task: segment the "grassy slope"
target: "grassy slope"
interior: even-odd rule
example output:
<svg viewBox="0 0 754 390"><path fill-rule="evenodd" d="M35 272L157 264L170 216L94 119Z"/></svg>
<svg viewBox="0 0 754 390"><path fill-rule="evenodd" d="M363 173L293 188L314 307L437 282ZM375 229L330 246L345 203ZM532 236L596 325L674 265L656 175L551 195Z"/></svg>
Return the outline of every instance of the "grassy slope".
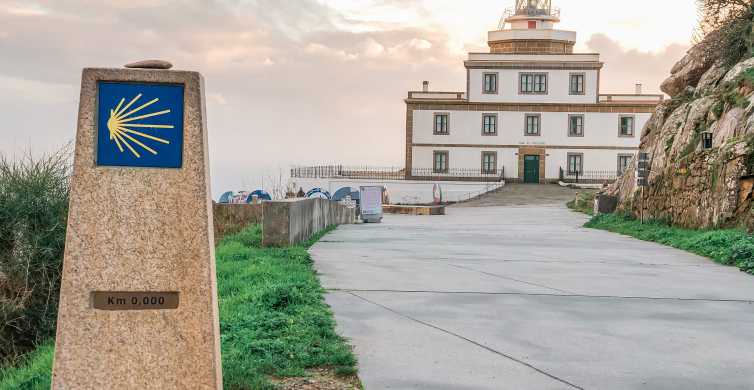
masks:
<svg viewBox="0 0 754 390"><path fill-rule="evenodd" d="M261 227L252 226L238 234L224 239L217 248L217 274L219 299L224 383L226 389L272 389L268 376L303 376L306 368L331 367L339 374L350 375L356 372L356 360L349 346L335 332L335 324L332 314L323 299L323 291L314 272L307 247L318 240L321 235L304 245L287 248L261 248ZM53 347L50 343L41 347L27 359L26 364L0 372L0 389L49 389Z"/></svg>
<svg viewBox="0 0 754 390"><path fill-rule="evenodd" d="M605 230L630 236L646 241L652 241L687 251L710 258L722 264L737 266L743 271L754 274L754 237L745 231L732 229L704 230L697 230L677 228L661 222L653 221L642 223L636 219L610 214L597 216L587 223L585 227Z"/></svg>

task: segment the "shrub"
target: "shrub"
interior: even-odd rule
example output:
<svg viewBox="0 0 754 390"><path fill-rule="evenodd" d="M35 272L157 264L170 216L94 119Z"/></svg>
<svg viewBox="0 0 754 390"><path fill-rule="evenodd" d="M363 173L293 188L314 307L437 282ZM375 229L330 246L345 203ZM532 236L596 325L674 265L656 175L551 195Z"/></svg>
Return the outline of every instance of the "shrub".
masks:
<svg viewBox="0 0 754 390"><path fill-rule="evenodd" d="M730 264L736 264L742 271L754 274L754 240L750 239L748 240L741 240L732 245L728 259Z"/></svg>
<svg viewBox="0 0 754 390"><path fill-rule="evenodd" d="M8 363L55 334L55 328L67 216L70 163L70 154L66 150L39 158L27 156L14 162L0 155L0 364Z"/></svg>
<svg viewBox="0 0 754 390"><path fill-rule="evenodd" d="M723 58L727 66L732 66L745 57L749 57L753 54L752 37L752 20L753 16L751 0L697 0L700 17L698 32L698 38L707 55L717 58Z"/></svg>

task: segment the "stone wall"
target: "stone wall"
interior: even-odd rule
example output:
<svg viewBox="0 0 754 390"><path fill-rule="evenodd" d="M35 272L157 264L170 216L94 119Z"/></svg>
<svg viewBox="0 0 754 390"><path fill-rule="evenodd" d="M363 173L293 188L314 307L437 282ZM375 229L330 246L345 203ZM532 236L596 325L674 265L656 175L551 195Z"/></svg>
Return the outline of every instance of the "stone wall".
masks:
<svg viewBox="0 0 754 390"><path fill-rule="evenodd" d="M330 226L355 223L356 219L355 209L349 208L339 203L323 199L292 199L280 201L266 202L264 207L263 226L263 246L285 246L303 242Z"/></svg>
<svg viewBox="0 0 754 390"><path fill-rule="evenodd" d="M684 227L701 228L736 226L754 228L754 220L751 211L752 179L754 156L754 59L745 60L729 69L724 67L721 59L702 57L705 53L694 47L672 70L673 74L662 85L663 90L674 98L660 104L642 132L641 150L651 154L649 186L643 189L636 186L633 166L606 192L619 198L618 211L638 216L643 213L644 217L665 220ZM703 133L712 133L712 149L702 148Z"/></svg>
<svg viewBox="0 0 754 390"><path fill-rule="evenodd" d="M214 222L214 230L215 244L219 243L225 236L234 234L239 232L247 226L251 224L258 224L263 222L263 204L218 204L213 204Z"/></svg>

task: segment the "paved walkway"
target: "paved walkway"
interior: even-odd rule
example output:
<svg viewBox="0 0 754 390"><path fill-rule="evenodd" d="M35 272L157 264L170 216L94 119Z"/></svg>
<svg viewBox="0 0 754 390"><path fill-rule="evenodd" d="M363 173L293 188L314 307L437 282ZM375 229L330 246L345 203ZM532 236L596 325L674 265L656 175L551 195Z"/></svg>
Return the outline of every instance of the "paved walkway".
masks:
<svg viewBox="0 0 754 390"><path fill-rule="evenodd" d="M440 217L386 216L383 224L342 226L311 249L338 323L339 331L353 342L360 361L360 375L367 389L528 389L754 389L754 277L684 252L614 234L581 228L586 218L557 204L496 207L453 207Z"/></svg>

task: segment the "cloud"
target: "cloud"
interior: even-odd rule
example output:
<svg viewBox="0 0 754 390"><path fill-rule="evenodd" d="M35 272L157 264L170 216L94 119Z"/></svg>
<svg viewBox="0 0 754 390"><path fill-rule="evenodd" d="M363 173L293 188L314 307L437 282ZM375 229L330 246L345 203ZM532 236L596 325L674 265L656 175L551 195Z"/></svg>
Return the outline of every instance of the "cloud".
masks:
<svg viewBox="0 0 754 390"><path fill-rule="evenodd" d="M464 55L444 28L425 21L405 24L401 19L426 14L425 0L359 0L363 6L356 11L351 0L213 0L193 1L171 0L58 0L45 3L45 12L10 12L0 6L0 53L0 96L5 96L0 141L0 152L12 152L15 148L28 146L45 151L74 139L80 73L83 67L117 67L139 59L156 58L172 61L177 69L201 70L206 80L213 193L260 185L264 177L294 165L326 162L402 166L404 157L406 91L420 89L422 80L430 80L434 90L465 90L466 74L463 65ZM604 61L603 91L631 92L638 74L650 91L662 81L674 61L682 56L684 46L669 46L664 52L650 53L627 50L605 36L595 35L587 44L590 49L602 52ZM370 11L376 7L400 12L377 18ZM465 50L479 51L485 48L469 44ZM34 10L36 2L18 3Z"/></svg>
<svg viewBox="0 0 754 390"><path fill-rule="evenodd" d="M634 49L625 49L619 43L603 34L595 34L585 43L590 51L601 53L601 60L605 63L600 81L602 93L634 93L634 83L643 83L645 93L662 93L659 89L660 84L670 75L670 70L675 63L681 59L690 46L678 44L672 44L657 52L647 52Z"/></svg>
<svg viewBox="0 0 754 390"><path fill-rule="evenodd" d="M45 15L49 13L49 9L46 8L38 4L28 3L13 3L10 5L5 7L5 11L10 14L14 15L25 16L36 16Z"/></svg>
<svg viewBox="0 0 754 390"><path fill-rule="evenodd" d="M57 0L48 4L48 12L29 15L0 11L0 26L9 35L0 40L0 94L18 97L4 107L4 124L0 129L0 152L10 152L19 145L46 150L74 139L80 69L93 66L114 67L140 59L153 58L171 60L177 69L201 70L206 80L213 192L260 182L263 176L294 165L326 161L356 164L402 165L405 136L405 91L419 88L421 80L428 79L440 89L462 89L466 81L461 56L447 48L448 35L440 29L411 27L396 23L381 23L366 31L341 27L371 21L347 20L344 15L319 0L278 1L274 0L216 0L183 2L178 0L94 1Z"/></svg>

